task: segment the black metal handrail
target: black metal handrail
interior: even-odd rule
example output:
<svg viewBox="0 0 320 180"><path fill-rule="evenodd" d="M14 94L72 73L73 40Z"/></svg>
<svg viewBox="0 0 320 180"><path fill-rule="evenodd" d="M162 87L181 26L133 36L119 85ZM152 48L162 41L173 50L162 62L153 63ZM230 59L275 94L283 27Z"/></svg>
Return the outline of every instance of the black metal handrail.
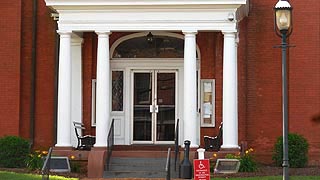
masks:
<svg viewBox="0 0 320 180"><path fill-rule="evenodd" d="M174 169L176 172L176 168L177 164L176 166L179 150L179 119L177 119L176 127L175 132L175 165Z"/></svg>
<svg viewBox="0 0 320 180"><path fill-rule="evenodd" d="M109 168L112 152L114 144L114 119L112 119L111 125L109 131L107 141L107 170L109 170Z"/></svg>
<svg viewBox="0 0 320 180"><path fill-rule="evenodd" d="M41 171L42 176L42 180L49 180L49 179L50 163L52 151L52 147L50 147L47 155L42 168Z"/></svg>
<svg viewBox="0 0 320 180"><path fill-rule="evenodd" d="M170 180L171 179L170 175L171 167L171 148L168 148L168 152L167 157L165 170L166 172L166 180Z"/></svg>

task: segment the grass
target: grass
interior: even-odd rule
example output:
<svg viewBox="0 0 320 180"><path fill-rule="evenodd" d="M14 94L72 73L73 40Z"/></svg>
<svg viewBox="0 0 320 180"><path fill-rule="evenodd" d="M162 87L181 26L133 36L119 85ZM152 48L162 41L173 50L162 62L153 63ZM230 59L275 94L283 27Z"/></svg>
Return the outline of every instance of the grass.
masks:
<svg viewBox="0 0 320 180"><path fill-rule="evenodd" d="M0 171L0 180L42 180L42 179L41 175L30 174L20 173L8 172L4 171ZM210 179L215 180L226 180L224 179L233 180L282 180L282 176L266 176L264 177L248 177L238 178L240 177L234 178L217 178L215 177ZM292 176L291 175L290 180L319 180L320 178L320 176ZM50 176L50 180L80 180L77 178L68 178L60 176Z"/></svg>
<svg viewBox="0 0 320 180"><path fill-rule="evenodd" d="M17 173L12 172L0 171L0 179L3 180L42 180L42 176L40 175L31 174ZM78 180L78 178L68 178L60 176L50 176L50 180Z"/></svg>
<svg viewBox="0 0 320 180"><path fill-rule="evenodd" d="M281 180L284 178L281 176L267 176L263 177L251 177L235 178L227 178L229 180ZM320 176L290 176L290 180L319 180L320 178ZM210 178L213 180L225 180L226 178Z"/></svg>

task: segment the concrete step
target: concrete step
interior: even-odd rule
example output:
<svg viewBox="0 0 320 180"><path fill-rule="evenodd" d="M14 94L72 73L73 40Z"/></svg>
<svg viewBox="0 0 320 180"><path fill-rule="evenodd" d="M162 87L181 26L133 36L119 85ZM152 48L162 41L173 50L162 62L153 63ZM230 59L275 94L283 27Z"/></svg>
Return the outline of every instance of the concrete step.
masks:
<svg viewBox="0 0 320 180"><path fill-rule="evenodd" d="M140 172L134 171L105 171L103 177L106 178L164 178L166 177L166 173L165 172L155 171L138 171Z"/></svg>
<svg viewBox="0 0 320 180"><path fill-rule="evenodd" d="M166 164L166 157L158 157L161 155L166 153L162 153L164 152L158 153L154 153L156 152L150 153L157 157L150 157L149 158L150 154L140 152L138 157L135 157L136 153L132 153L128 152L125 157L117 157L112 156L110 161L109 170L104 172L104 178L165 178L166 176L165 168ZM178 167L179 161L178 159L177 164L176 173L174 170L174 158L171 158L170 163L171 169L170 174L171 172L171 177L175 178L178 177ZM143 154L148 157L140 157L142 153ZM132 157L127 157L129 153Z"/></svg>
<svg viewBox="0 0 320 180"><path fill-rule="evenodd" d="M109 165L110 169L108 170L134 170L139 171L139 170L143 171L146 170L164 170L166 165L166 159L164 158L125 158L113 157L112 159L111 157L110 167ZM170 162L170 166L174 168L174 159L171 159Z"/></svg>

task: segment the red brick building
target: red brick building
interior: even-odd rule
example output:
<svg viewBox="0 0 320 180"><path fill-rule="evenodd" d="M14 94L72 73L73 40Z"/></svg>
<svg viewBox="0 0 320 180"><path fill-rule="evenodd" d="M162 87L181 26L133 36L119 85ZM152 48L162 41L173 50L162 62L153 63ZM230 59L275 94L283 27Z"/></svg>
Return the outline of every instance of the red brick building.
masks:
<svg viewBox="0 0 320 180"><path fill-rule="evenodd" d="M106 146L105 139L111 120L115 118L116 134L116 144L122 145L143 144L173 144L174 128L178 118L181 123L180 145L186 139L191 139L193 147L203 146L203 135L217 136L219 124L224 120L224 148L234 148L243 141L253 148L258 158L263 162L270 163L273 146L277 137L282 135L281 49L272 48L282 41L274 32L274 23L273 8L277 1L241 0L220 2L202 1L197 3L177 1L160 3L156 1L131 3L127 1L119 4L97 0L87 3L83 1L29 0L0 1L1 13L0 27L1 41L0 102L1 106L0 129L0 136L15 135L29 139L35 147L68 147L75 146L75 140L72 121L84 122L86 129L83 133L97 136L97 148ZM320 164L320 43L319 14L320 4L318 0L301 1L290 0L293 10L293 32L287 41L296 47L288 49L288 65L289 131L303 135L309 141L309 164ZM149 42L146 38L150 31L154 42Z"/></svg>

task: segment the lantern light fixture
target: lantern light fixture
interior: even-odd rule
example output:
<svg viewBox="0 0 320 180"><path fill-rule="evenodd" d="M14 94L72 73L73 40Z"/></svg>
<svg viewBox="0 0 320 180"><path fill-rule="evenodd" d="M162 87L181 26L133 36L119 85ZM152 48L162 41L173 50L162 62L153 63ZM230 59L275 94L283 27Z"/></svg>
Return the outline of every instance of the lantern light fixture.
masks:
<svg viewBox="0 0 320 180"><path fill-rule="evenodd" d="M284 34L288 37L292 32L292 8L290 4L287 0L279 0L275 6L274 9L274 16L275 30L278 36L282 36L282 34Z"/></svg>

